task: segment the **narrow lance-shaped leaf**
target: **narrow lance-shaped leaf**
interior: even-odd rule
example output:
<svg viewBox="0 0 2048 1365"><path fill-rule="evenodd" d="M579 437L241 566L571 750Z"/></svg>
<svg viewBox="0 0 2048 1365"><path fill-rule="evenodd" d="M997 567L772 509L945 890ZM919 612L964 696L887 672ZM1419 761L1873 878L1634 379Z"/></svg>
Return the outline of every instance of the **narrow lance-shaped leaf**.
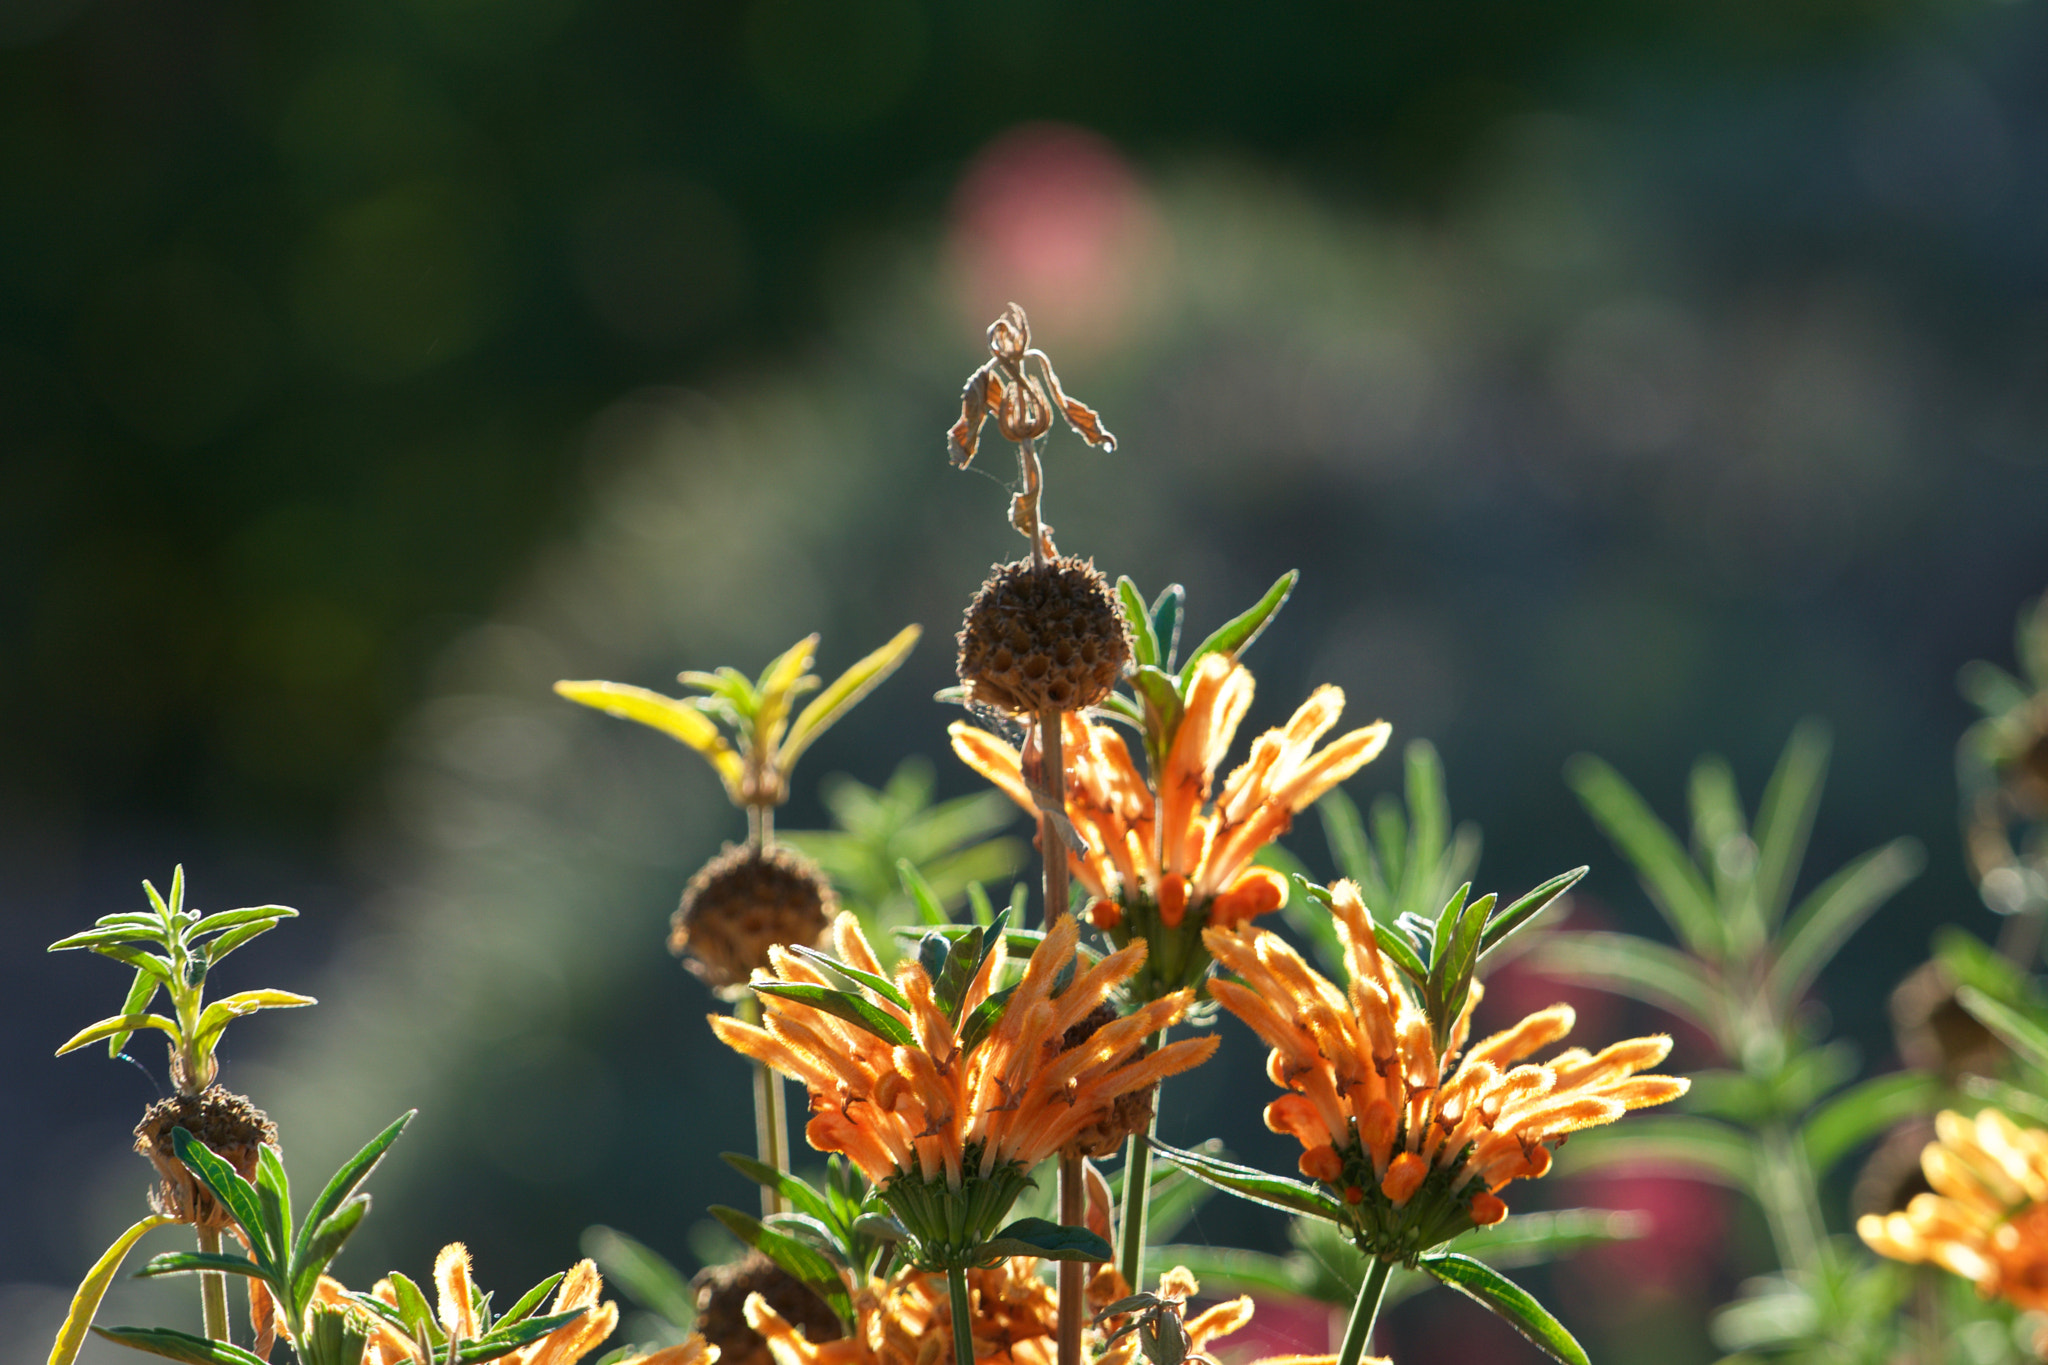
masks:
<svg viewBox="0 0 2048 1365"><path fill-rule="evenodd" d="M191 1365L266 1365L262 1358L229 1343L215 1341L170 1329L121 1326L91 1329L97 1334L117 1344Z"/></svg>
<svg viewBox="0 0 2048 1365"><path fill-rule="evenodd" d="M304 1247L318 1226L335 1213L354 1190L370 1173L417 1112L409 1109L390 1124L338 1169L309 1210L295 1240L294 1254Z"/></svg>
<svg viewBox="0 0 2048 1365"><path fill-rule="evenodd" d="M743 779L743 761L712 720L697 707L644 688L611 682L567 680L555 683L554 690L566 698L617 717L645 724L666 734L703 755L713 766L730 793L737 796Z"/></svg>
<svg viewBox="0 0 2048 1365"><path fill-rule="evenodd" d="M1492 1310L1543 1351L1566 1365L1590 1365L1582 1347L1556 1319L1522 1288L1480 1261L1452 1251L1422 1255L1418 1263L1427 1273Z"/></svg>
<svg viewBox="0 0 2048 1365"><path fill-rule="evenodd" d="M1687 949L1712 961L1720 962L1724 946L1716 904L1697 870L1668 829L1658 820L1638 793L1609 764L1589 755L1577 755L1567 764L1565 776L1596 823L1629 859L1645 882L1653 902Z"/></svg>
<svg viewBox="0 0 2048 1365"><path fill-rule="evenodd" d="M787 950L806 962L831 972L857 985L865 987L905 1011L910 1010L910 1002L894 984L886 978L851 966L830 955L800 944L787 945Z"/></svg>
<svg viewBox="0 0 2048 1365"><path fill-rule="evenodd" d="M187 937L192 940L257 922L274 922L284 919L297 917L298 911L278 904L258 907L249 907L220 912L206 916L193 925Z"/></svg>
<svg viewBox="0 0 2048 1365"><path fill-rule="evenodd" d="M1151 1148L1162 1158L1208 1184L1258 1203L1339 1223L1347 1222L1342 1205L1317 1188L1298 1181L1191 1152L1182 1151L1154 1140Z"/></svg>
<svg viewBox="0 0 2048 1365"><path fill-rule="evenodd" d="M951 921L941 902L916 866L909 859L900 859L896 867L905 891L912 899L922 921L927 925L938 926L950 925Z"/></svg>
<svg viewBox="0 0 2048 1365"><path fill-rule="evenodd" d="M1558 897L1575 885L1590 869L1582 866L1552 878L1523 896L1493 917L1482 936L1480 956L1485 957L1538 915Z"/></svg>
<svg viewBox="0 0 2048 1365"><path fill-rule="evenodd" d="M133 1224L113 1242L89 1271L73 1296L69 1310L54 1342L48 1365L71 1365L79 1352L92 1320L106 1291L126 1256L143 1235L157 1227L178 1221L165 1215L151 1215Z"/></svg>
<svg viewBox="0 0 2048 1365"><path fill-rule="evenodd" d="M208 1004L200 1016L196 1038L202 1048L220 1034L234 1019L267 1009L293 1008L316 1004L316 998L276 989L260 989L236 993Z"/></svg>
<svg viewBox="0 0 2048 1365"><path fill-rule="evenodd" d="M754 983L754 990L824 1011L855 1025L894 1045L914 1046L914 1037L907 1025L864 997L852 992L804 983L766 981Z"/></svg>
<svg viewBox="0 0 2048 1365"><path fill-rule="evenodd" d="M1170 672L1175 669L1185 607L1185 588L1176 582L1164 589L1154 601L1150 609L1154 634L1159 643L1161 667Z"/></svg>
<svg viewBox="0 0 2048 1365"><path fill-rule="evenodd" d="M1159 643L1152 619L1134 582L1127 576L1121 576L1116 585L1119 604L1132 638L1134 661L1140 665L1156 667L1160 665Z"/></svg>
<svg viewBox="0 0 2048 1365"><path fill-rule="evenodd" d="M255 1263L268 1275L281 1271L286 1231L266 1226L261 1203L253 1186L236 1172L230 1164L202 1144L184 1127L178 1126L172 1132L175 1155L214 1196L235 1220L249 1239Z"/></svg>
<svg viewBox="0 0 2048 1365"><path fill-rule="evenodd" d="M687 1279L673 1263L633 1237L606 1226L594 1225L584 1231L580 1246L611 1282L648 1310L662 1316L680 1331L688 1331L696 1319L695 1298Z"/></svg>
<svg viewBox="0 0 2048 1365"><path fill-rule="evenodd" d="M1211 634L1188 656L1179 673L1180 690L1184 692L1193 679L1195 669L1202 658L1213 652L1240 653L1250 645L1284 603L1298 580L1299 570L1290 570L1279 579L1255 605Z"/></svg>
<svg viewBox="0 0 2048 1365"><path fill-rule="evenodd" d="M781 1194L794 1208L828 1225L838 1222L828 1200L804 1181L753 1158L732 1152L723 1152L721 1159L745 1176Z"/></svg>
<svg viewBox="0 0 2048 1365"><path fill-rule="evenodd" d="M1824 1177L1839 1160L1868 1139L1910 1117L1930 1112L1940 1101L1942 1086L1937 1076L1908 1071L1873 1077L1835 1096L1819 1107L1800 1129L1799 1138L1814 1175Z"/></svg>
<svg viewBox="0 0 2048 1365"><path fill-rule="evenodd" d="M1561 932L1551 935L1534 951L1535 963L1546 972L1628 995L1669 1011L1709 1032L1723 1042L1718 993L1699 962L1666 945L1629 935L1603 932Z"/></svg>
<svg viewBox="0 0 2048 1365"><path fill-rule="evenodd" d="M1364 887L1375 878L1376 869L1356 805L1340 788L1333 787L1316 804L1332 858L1341 873Z"/></svg>
<svg viewBox="0 0 2048 1365"><path fill-rule="evenodd" d="M786 773L805 749L847 710L856 704L897 668L920 637L921 627L914 624L906 627L888 642L853 665L807 705L797 718L776 757L776 766Z"/></svg>
<svg viewBox="0 0 2048 1365"><path fill-rule="evenodd" d="M730 1207L713 1205L708 1211L745 1244L760 1251L785 1271L809 1287L830 1305L843 1323L850 1322L852 1314L851 1300L833 1264L823 1254L786 1234L765 1226L760 1220Z"/></svg>
<svg viewBox="0 0 2048 1365"><path fill-rule="evenodd" d="M1562 1173L1577 1173L1621 1165L1659 1166L1683 1170L1689 1175L1753 1193L1759 1174L1753 1143L1744 1132L1725 1124L1697 1117L1659 1115L1633 1118L1627 1124L1575 1134L1571 1145L1559 1149L1557 1169Z"/></svg>
<svg viewBox="0 0 2048 1365"><path fill-rule="evenodd" d="M2048 1031L2040 1023L1973 987L1964 986L1957 989L1957 1002L2024 1060L2037 1069L2048 1070Z"/></svg>
<svg viewBox="0 0 2048 1365"><path fill-rule="evenodd" d="M1926 859L1917 840L1902 837L1853 861L1808 896L1793 915L1781 937L1778 955L1769 972L1767 986L1782 1008L1795 1003L1842 944L1879 906L1919 873Z"/></svg>
<svg viewBox="0 0 2048 1365"><path fill-rule="evenodd" d="M59 1047L53 1055L61 1055L103 1038L119 1038L124 1041L136 1029L146 1027L158 1029L176 1038L181 1035L176 1022L159 1014L120 1014L99 1021L76 1034Z"/></svg>
<svg viewBox="0 0 2048 1365"><path fill-rule="evenodd" d="M1083 1227L1062 1225L1042 1218L1028 1217L1012 1222L975 1248L977 1259L1013 1256L1035 1256L1042 1259L1104 1263L1114 1260L1115 1250L1099 1235Z"/></svg>
<svg viewBox="0 0 2048 1365"><path fill-rule="evenodd" d="M1793 890L1792 880L1803 859L1827 772L1830 742L1826 725L1809 719L1796 726L1765 789L1753 830L1757 845L1756 895L1768 922L1774 925L1783 917Z"/></svg>
<svg viewBox="0 0 2048 1365"><path fill-rule="evenodd" d="M288 1285L290 1309L295 1316L302 1315L315 1294L319 1279L367 1214L371 1197L366 1193L359 1193L352 1196L334 1213L323 1220L294 1250Z"/></svg>
<svg viewBox="0 0 2048 1365"><path fill-rule="evenodd" d="M565 1276L565 1272L556 1272L539 1282L517 1300L493 1325L493 1332L529 1319L547 1296Z"/></svg>

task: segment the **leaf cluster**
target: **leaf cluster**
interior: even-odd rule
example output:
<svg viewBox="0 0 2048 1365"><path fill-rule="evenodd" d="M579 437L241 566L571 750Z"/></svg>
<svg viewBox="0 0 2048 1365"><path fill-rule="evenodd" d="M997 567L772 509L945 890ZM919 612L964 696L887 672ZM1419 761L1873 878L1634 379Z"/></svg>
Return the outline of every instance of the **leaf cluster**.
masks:
<svg viewBox="0 0 2048 1365"><path fill-rule="evenodd" d="M914 623L846 670L791 719L796 699L821 687L820 679L810 674L819 635L808 635L769 663L755 679L724 665L712 672L684 671L678 680L702 695L676 699L633 685L601 681L559 681L554 691L570 700L659 730L701 754L714 768L734 805L770 807L787 800L789 776L798 758L821 734L899 667L922 631Z"/></svg>
<svg viewBox="0 0 2048 1365"><path fill-rule="evenodd" d="M285 906L267 905L205 914L185 907L185 880L181 864L174 871L168 900L148 881L142 882L151 910L103 915L93 928L57 941L47 951L85 949L132 967L134 974L119 1011L79 1031L57 1049L57 1056L105 1039L110 1057L117 1056L137 1029L152 1028L168 1034L179 1088L194 1093L212 1080L213 1053L224 1030L233 1020L263 1010L316 1004L314 998L276 989L249 990L205 1004L203 994L207 974L230 954L298 912ZM172 1001L171 1016L149 1011L160 992Z"/></svg>

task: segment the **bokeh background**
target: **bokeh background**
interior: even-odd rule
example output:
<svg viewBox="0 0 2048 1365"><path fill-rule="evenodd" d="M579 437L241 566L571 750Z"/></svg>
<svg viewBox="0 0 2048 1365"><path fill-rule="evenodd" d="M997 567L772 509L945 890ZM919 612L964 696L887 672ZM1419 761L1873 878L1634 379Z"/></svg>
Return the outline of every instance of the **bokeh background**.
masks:
<svg viewBox="0 0 2048 1365"><path fill-rule="evenodd" d="M687 874L742 826L699 761L666 741L555 701L558 676L668 684L677 668L758 664L813 628L834 670L914 620L927 637L904 671L807 757L785 825L822 824L816 780L839 771L874 785L922 754L945 795L975 788L943 746L951 631L986 566L1021 549L1004 524L1006 451L956 474L940 437L1000 304L1023 302L1073 393L1100 407L1123 444L1110 458L1054 436L1046 508L1063 545L1148 588L1184 582L1201 631L1298 566L1303 585L1254 653L1264 726L1322 680L1444 752L1455 810L1487 832L1481 884L1512 892L1589 861L1582 916L1655 934L1643 897L1559 780L1574 751L1610 758L1673 820L1696 752L1726 754L1752 800L1796 719L1825 717L1837 743L1810 874L1901 833L1925 842L1929 868L1842 957L1821 991L1872 1070L1894 1066L1881 1002L1943 920L1994 933L1963 872L1955 835L1956 668L1974 656L2008 662L2015 612L2048 583L2048 26L2040 4L1863 0L1232 7L600 0L375 0L354 4L8 0L0 17L0 977L11 1178L0 1189L0 1358L40 1359L77 1276L138 1209L146 1179L128 1132L163 1074L49 1049L119 1000L116 967L40 949L184 866L201 907L284 901L304 917L234 959L222 986L308 989L323 1005L237 1026L223 1076L279 1119L293 1168L313 1180L404 1107L423 1113L376 1179L377 1209L341 1266L358 1283L467 1239L485 1283L514 1290L567 1263L586 1224L620 1226L690 1268L704 1205L750 1197L710 1154L748 1143L747 1074L703 1026L712 1000L660 947ZM1700 1320L1761 1257L1753 1216L1696 1187L1609 1181L1552 1197L1655 1207L1657 1250L1554 1275L1559 1310L1605 1358L1709 1359ZM1234 1085L1188 1086L1165 1134L1281 1163L1254 1048L1227 1022ZM1536 1358L1473 1309L1424 1295L1388 1318L1403 1359ZM1279 1246L1280 1217L1218 1200L1185 1236ZM196 1323L189 1291L128 1284L110 1318ZM1384 760L1350 784L1362 802L1400 778ZM1313 867L1330 866L1311 818L1290 842Z"/></svg>

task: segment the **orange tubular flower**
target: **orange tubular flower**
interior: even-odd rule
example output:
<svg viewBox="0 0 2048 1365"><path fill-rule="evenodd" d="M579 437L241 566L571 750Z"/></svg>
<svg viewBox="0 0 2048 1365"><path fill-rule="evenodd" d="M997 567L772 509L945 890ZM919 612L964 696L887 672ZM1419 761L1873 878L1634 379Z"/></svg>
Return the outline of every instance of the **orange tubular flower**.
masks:
<svg viewBox="0 0 2048 1365"><path fill-rule="evenodd" d="M1508 1211L1495 1192L1516 1178L1542 1176L1550 1167L1550 1146L1575 1130L1612 1122L1628 1110L1671 1101L1689 1088L1684 1078L1636 1074L1664 1059L1672 1043L1665 1035L1628 1040L1594 1055L1572 1048L1539 1065L1522 1060L1566 1036L1575 1018L1569 1006L1556 1004L1466 1049L1477 986L1440 1055L1433 1042L1431 1022L1378 949L1370 915L1353 883L1338 882L1330 896L1352 983L1348 993L1321 976L1279 937L1253 927L1211 928L1203 937L1215 959L1243 981L1213 980L1212 995L1270 1045L1269 1076L1289 1091L1266 1108L1267 1125L1302 1142L1300 1170L1343 1201L1361 1246L1383 1259L1406 1260L1473 1226L1498 1222Z"/></svg>
<svg viewBox="0 0 2048 1365"><path fill-rule="evenodd" d="M2048 1311L2048 1131L2020 1128L2001 1112L1988 1107L1972 1119L1948 1110L1936 1116L1937 1141L1925 1147L1921 1164L1934 1192L1916 1195L1903 1213L1863 1216L1856 1226L1861 1239L1882 1256L1911 1263L1931 1262L1975 1283L1984 1298L2001 1297L2023 1310ZM2037 1340L2037 1351L2048 1346L2048 1331Z"/></svg>
<svg viewBox="0 0 2048 1365"><path fill-rule="evenodd" d="M989 1237L1036 1165L1108 1117L1117 1098L1199 1064L1217 1047L1213 1036L1179 1042L1138 1057L1145 1040L1180 1018L1192 998L1186 990L1152 1002L1068 1045L1067 1035L1144 963L1145 945L1133 945L1077 972L1061 990L1061 971L1076 962L1077 924L1069 915L1050 928L994 1022L975 1023L976 1012L994 993L1005 957L1000 934L951 1014L941 1007L926 967L908 957L897 969L892 993L863 984L861 994L887 1036L767 989L774 985L831 986L825 968L781 947L770 954L782 983L756 978L765 1020L761 1028L714 1014L711 1027L729 1046L806 1084L812 1112L805 1136L817 1150L844 1153L874 1183L921 1244L918 1262L928 1268L972 1261L972 1246ZM841 913L832 929L841 962L860 973L879 977L882 969L853 916ZM971 1210L964 1244L945 1213L961 1197Z"/></svg>
<svg viewBox="0 0 2048 1365"><path fill-rule="evenodd" d="M1198 982L1209 961L1193 936L1205 927L1227 927L1276 909L1286 901L1287 882L1278 872L1253 864L1256 853L1288 830L1295 815L1380 753L1391 731L1384 721L1348 732L1319 751L1314 747L1342 715L1344 693L1334 686L1319 687L1285 725L1260 735L1247 759L1216 788L1216 775L1253 697L1253 675L1231 655L1219 651L1202 657L1188 686L1185 706L1153 787L1140 775L1116 729L1068 714L1062 734L1067 814L1089 847L1069 854L1072 876L1096 898L1090 916L1119 945L1187 927L1186 942L1170 950L1157 941L1141 996ZM1029 812L1037 809L1017 750L985 732L956 721L949 729L955 753Z"/></svg>

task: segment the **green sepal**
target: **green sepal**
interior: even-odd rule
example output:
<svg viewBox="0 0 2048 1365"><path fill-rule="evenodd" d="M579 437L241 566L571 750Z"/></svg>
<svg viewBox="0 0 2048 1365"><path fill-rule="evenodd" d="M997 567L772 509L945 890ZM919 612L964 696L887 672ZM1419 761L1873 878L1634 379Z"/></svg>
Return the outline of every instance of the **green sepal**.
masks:
<svg viewBox="0 0 2048 1365"><path fill-rule="evenodd" d="M1153 1151L1169 1162L1210 1185L1258 1203L1349 1226L1343 1206L1321 1190L1303 1182L1172 1147L1154 1140L1150 1143Z"/></svg>
<svg viewBox="0 0 2048 1365"><path fill-rule="evenodd" d="M97 1335L123 1346L194 1365L267 1365L261 1357L233 1345L165 1328L120 1327L92 1328Z"/></svg>
<svg viewBox="0 0 2048 1365"><path fill-rule="evenodd" d="M855 1234L875 1241L898 1244L911 1240L911 1233L899 1220L887 1214L867 1211L853 1220L851 1227Z"/></svg>
<svg viewBox="0 0 2048 1365"><path fill-rule="evenodd" d="M1034 1256L1042 1259L1104 1263L1113 1261L1115 1253L1107 1241L1086 1227L1066 1226L1043 1218L1029 1217L1014 1221L974 1248L973 1254L977 1263L1010 1256Z"/></svg>
<svg viewBox="0 0 2048 1365"><path fill-rule="evenodd" d="M1494 1312L1545 1353L1568 1365L1591 1365L1583 1349L1570 1333L1532 1296L1497 1271L1474 1258L1450 1251L1422 1255L1418 1267L1443 1283L1467 1295Z"/></svg>
<svg viewBox="0 0 2048 1365"><path fill-rule="evenodd" d="M1180 689L1184 694L1201 659L1212 652L1240 653L1252 643L1289 596L1299 577L1299 570L1290 570L1274 583L1258 603L1211 634L1189 656L1179 672Z"/></svg>

